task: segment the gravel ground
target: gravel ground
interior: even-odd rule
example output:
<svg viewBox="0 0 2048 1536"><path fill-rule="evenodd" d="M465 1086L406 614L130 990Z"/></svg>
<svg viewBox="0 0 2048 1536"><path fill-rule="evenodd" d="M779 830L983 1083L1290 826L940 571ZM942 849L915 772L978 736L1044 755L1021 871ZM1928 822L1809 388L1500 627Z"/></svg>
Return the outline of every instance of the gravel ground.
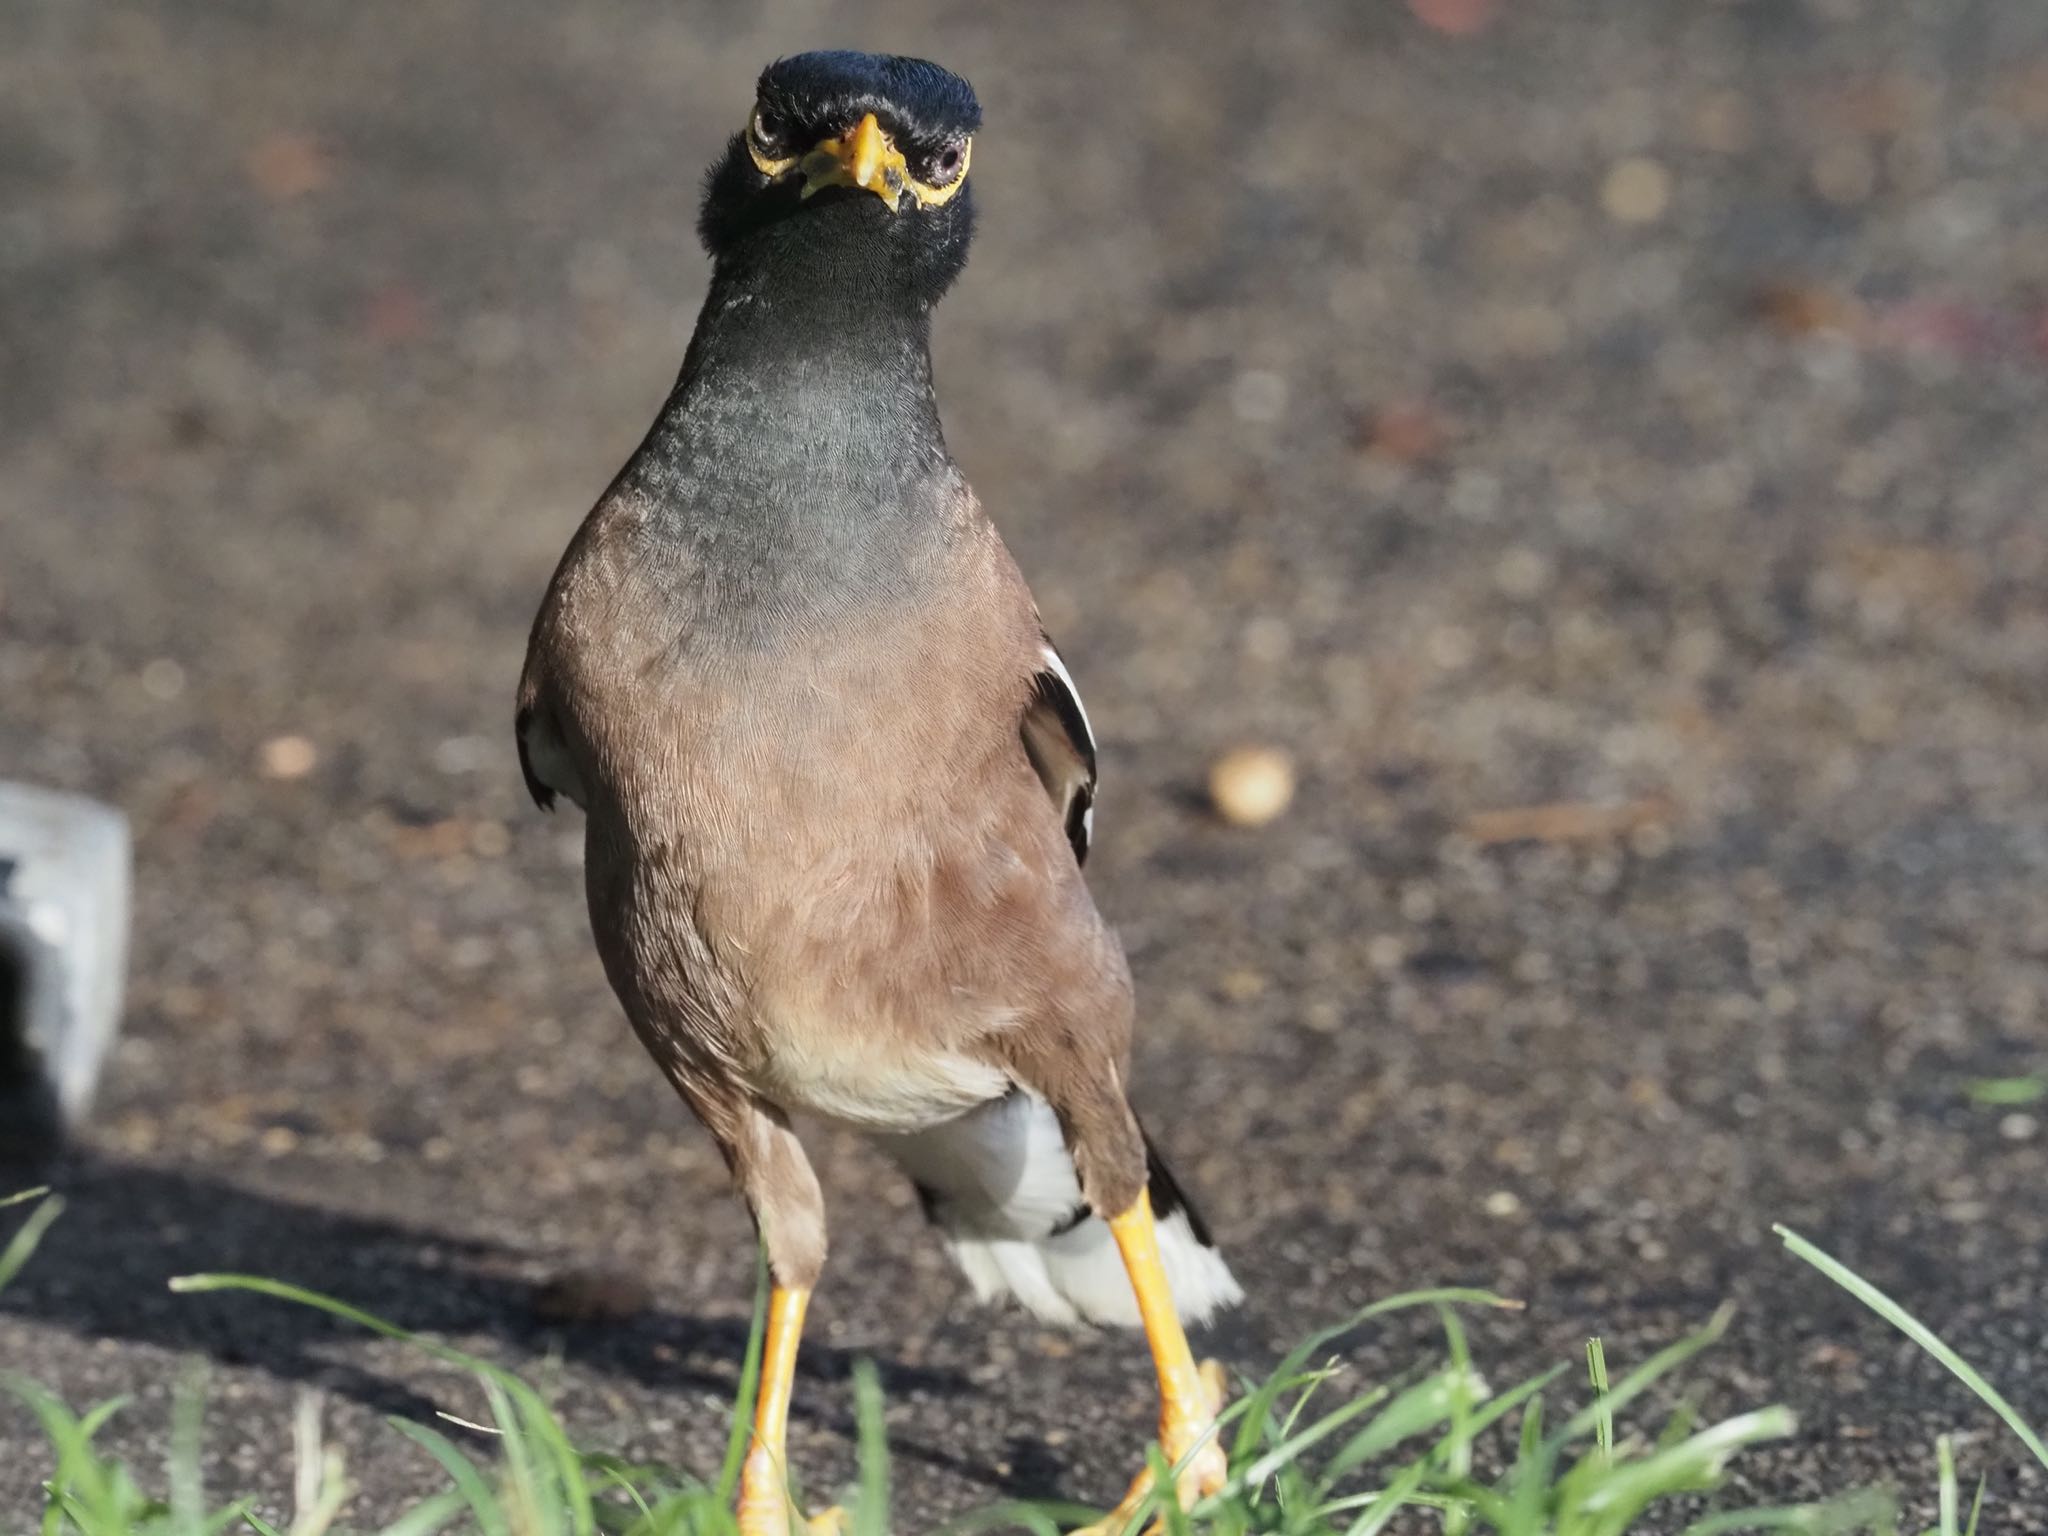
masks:
<svg viewBox="0 0 2048 1536"><path fill-rule="evenodd" d="M0 774L102 794L129 810L140 840L132 1006L95 1125L56 1174L72 1206L0 1313L0 1360L81 1400L136 1393L108 1442L155 1463L180 1357L213 1360L215 1490L284 1493L293 1392L323 1386L369 1520L436 1483L377 1413L478 1410L465 1382L280 1305L166 1295L167 1274L236 1267L308 1282L557 1379L565 1415L591 1445L707 1463L750 1300L752 1245L715 1157L628 1037L584 931L575 824L524 804L508 724L526 623L566 534L641 433L677 367L705 274L690 231L699 174L776 53L846 43L931 54L972 76L985 100L978 255L941 317L938 371L953 444L1034 580L1105 738L1095 889L1126 935L1143 998L1138 1099L1205 1202L1255 1301L1212 1347L1250 1369L1310 1324L1405 1286L1476 1281L1529 1301L1478 1331L1495 1382L1571 1354L1592 1330L1626 1363L1735 1299L1739 1321L1699 1374L1708 1411L1791 1401L1801 1437L1746 1464L1741 1491L1776 1499L1883 1477L1927 1504L1934 1434L1955 1427L2006 1531L2040 1530L2048 1482L1955 1384L1775 1247L1772 1220L1798 1226L1889 1288L2048 1420L2048 1116L1972 1105L1966 1081L2048 1064L2048 325L2048 8L2028 0L1450 0L1221 8L369 0L338 7L32 0L0 9ZM1112 1496L1151 1419L1140 1348L974 1311L901 1187L857 1144L820 1137L836 1243L798 1393L794 1457L814 1487L851 1475L849 1362L882 1363L907 1528L1008 1493ZM1226 828L1204 809L1208 762L1242 740L1284 747L1302 779L1293 811L1263 831ZM0 1408L0 1527L26 1526L42 1467L24 1415ZM1406 1368L1426 1337L1402 1326L1359 1342L1362 1373Z"/></svg>

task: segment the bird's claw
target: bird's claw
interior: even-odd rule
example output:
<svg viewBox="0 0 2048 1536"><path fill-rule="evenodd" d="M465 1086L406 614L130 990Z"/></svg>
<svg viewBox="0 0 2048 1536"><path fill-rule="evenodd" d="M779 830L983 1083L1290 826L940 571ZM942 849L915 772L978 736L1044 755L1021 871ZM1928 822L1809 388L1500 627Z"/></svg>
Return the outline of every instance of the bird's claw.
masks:
<svg viewBox="0 0 2048 1536"><path fill-rule="evenodd" d="M793 1516L785 1499L769 1507L768 1501L743 1500L737 1512L737 1525L740 1536L843 1536L847 1516L842 1506L834 1505L809 1517Z"/></svg>
<svg viewBox="0 0 2048 1536"><path fill-rule="evenodd" d="M846 1518L842 1508L834 1505L809 1518L793 1511L780 1457L758 1443L750 1452L743 1466L735 1515L739 1536L842 1536Z"/></svg>
<svg viewBox="0 0 2048 1536"><path fill-rule="evenodd" d="M1219 1361L1205 1359L1198 1367L1203 1399L1199 1411L1175 1413L1171 1404L1161 1426L1160 1444L1170 1464L1186 1463L1176 1480L1176 1502L1184 1512L1201 1500L1222 1490L1228 1478L1228 1458L1223 1446L1210 1431L1226 1397L1226 1375ZM1070 1536L1125 1536L1137 1512L1152 1498L1153 1474L1149 1467L1139 1473L1118 1505L1103 1518L1077 1529ZM1145 1529L1144 1536L1162 1536L1166 1522L1157 1516Z"/></svg>

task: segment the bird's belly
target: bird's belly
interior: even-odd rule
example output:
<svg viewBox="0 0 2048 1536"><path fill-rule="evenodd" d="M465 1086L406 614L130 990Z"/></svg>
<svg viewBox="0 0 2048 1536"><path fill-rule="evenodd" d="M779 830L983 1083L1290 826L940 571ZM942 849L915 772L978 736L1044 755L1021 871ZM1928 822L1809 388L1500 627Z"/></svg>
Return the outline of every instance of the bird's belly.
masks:
<svg viewBox="0 0 2048 1536"><path fill-rule="evenodd" d="M759 1055L746 1074L752 1091L784 1110L805 1112L869 1132L908 1133L923 1130L1003 1095L1010 1085L1002 1071L961 1051L930 1042L888 1039L894 1031L862 1028L858 1020L809 1017L793 1018L770 1009L760 1018Z"/></svg>

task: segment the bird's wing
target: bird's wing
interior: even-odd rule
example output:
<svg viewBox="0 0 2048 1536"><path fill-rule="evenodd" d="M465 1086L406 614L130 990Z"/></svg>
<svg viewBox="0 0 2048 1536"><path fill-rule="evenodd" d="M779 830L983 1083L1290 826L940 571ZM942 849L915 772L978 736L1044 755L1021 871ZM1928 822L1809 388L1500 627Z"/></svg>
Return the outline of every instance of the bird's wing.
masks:
<svg viewBox="0 0 2048 1536"><path fill-rule="evenodd" d="M1074 682L1055 646L1047 637L1042 644L1040 669L1034 675L1032 692L1021 722L1021 738L1032 765L1062 818L1078 862L1085 862L1092 833L1092 815L1097 782L1097 757L1094 737Z"/></svg>
<svg viewBox="0 0 2048 1536"><path fill-rule="evenodd" d="M515 721L515 738L520 769L528 792L542 810L553 810L556 798L556 791L543 781L535 769L528 743L528 733L534 718L533 706L525 705L518 710Z"/></svg>

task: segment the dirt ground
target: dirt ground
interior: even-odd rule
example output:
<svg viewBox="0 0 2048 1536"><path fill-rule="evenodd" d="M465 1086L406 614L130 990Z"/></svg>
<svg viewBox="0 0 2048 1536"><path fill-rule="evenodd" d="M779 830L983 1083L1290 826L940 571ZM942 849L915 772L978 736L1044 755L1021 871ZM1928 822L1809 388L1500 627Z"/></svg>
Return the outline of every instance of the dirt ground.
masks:
<svg viewBox="0 0 2048 1536"><path fill-rule="evenodd" d="M81 1401L136 1394L108 1440L156 1465L180 1357L213 1360L212 1489L283 1495L294 1391L323 1387L368 1520L439 1483L379 1413L479 1410L463 1380L280 1305L168 1295L169 1274L239 1268L306 1282L548 1376L588 1445L707 1466L719 1446L755 1259L717 1159L625 1031L584 929L576 823L525 803L508 730L526 623L565 537L649 421L678 365L706 272L691 231L698 180L772 56L824 44L926 53L970 75L984 99L977 255L940 317L937 361L950 441L1032 577L1104 738L1094 888L1127 939L1142 996L1137 1098L1205 1204L1254 1301L1210 1346L1245 1370L1359 1302L1426 1282L1480 1282L1529 1302L1476 1334L1497 1385L1605 1337L1610 1362L1635 1361L1733 1298L1738 1321L1697 1373L1708 1412L1790 1401L1800 1437L1742 1464L1737 1492L1776 1500L1886 1478L1927 1509L1936 1433L1954 1428L2006 1531L2048 1522L2048 1480L1957 1384L1776 1247L1784 1220L1866 1271L2048 1421L2048 1111L1972 1104L1970 1079L2048 1069L2048 13L2038 0L1333 0L1282 7L360 0L346 6L31 1L0 7L0 775L85 790L126 807L140 842L132 1004L95 1123L54 1175L71 1208L0 1311L0 1361ZM1111 1497L1151 1423L1141 1348L976 1311L901 1186L858 1144L814 1136L836 1227L798 1394L793 1457L813 1488L851 1476L849 1362L881 1363L907 1529L1008 1494ZM1302 777L1293 811L1264 831L1221 826L1201 793L1209 760L1242 740L1284 747ZM0 1526L26 1527L42 1468L25 1414L0 1407ZM1402 1324L1356 1343L1362 1378L1414 1365L1428 1334Z"/></svg>

